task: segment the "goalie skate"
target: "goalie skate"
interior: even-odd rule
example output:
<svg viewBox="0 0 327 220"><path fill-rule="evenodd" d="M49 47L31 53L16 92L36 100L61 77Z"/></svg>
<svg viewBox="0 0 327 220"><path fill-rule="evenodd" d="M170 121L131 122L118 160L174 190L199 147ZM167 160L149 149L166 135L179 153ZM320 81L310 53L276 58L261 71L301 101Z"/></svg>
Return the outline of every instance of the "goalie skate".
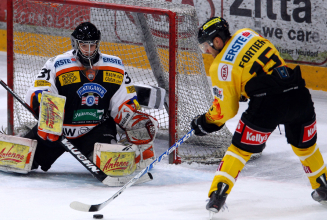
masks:
<svg viewBox="0 0 327 220"><path fill-rule="evenodd" d="M316 181L320 184L320 187L313 191L311 195L314 200L324 205L327 205L327 183L325 174L323 174L319 177L318 177Z"/></svg>

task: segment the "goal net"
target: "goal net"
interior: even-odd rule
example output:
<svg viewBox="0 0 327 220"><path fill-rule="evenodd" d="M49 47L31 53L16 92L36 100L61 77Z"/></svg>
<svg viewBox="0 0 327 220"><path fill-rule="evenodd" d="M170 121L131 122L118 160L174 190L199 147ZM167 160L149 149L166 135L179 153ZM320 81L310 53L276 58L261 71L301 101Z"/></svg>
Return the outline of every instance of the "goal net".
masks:
<svg viewBox="0 0 327 220"><path fill-rule="evenodd" d="M96 25L102 34L100 49L102 53L118 56L122 59L127 72L134 82L163 87L166 91L166 108L162 110L143 110L158 119L160 128L158 138L169 139L169 147L190 130L190 123L194 116L201 114L207 111L213 101L213 97L204 68L202 55L199 50L197 40L198 21L194 7L189 5L171 3L163 0L101 0L96 1L76 0L10 0L13 5L13 20L8 16L8 35L13 32L13 45L8 44L8 61L13 63L12 77L14 91L23 97L44 64L48 59L72 49L70 35L77 25L85 21L89 21ZM214 163L220 161L231 141L232 133L225 127L219 131L203 137L193 136L178 149L178 154L170 158L170 162L177 163L179 155L183 161L191 162ZM20 132L25 128L33 126L36 122L32 115L23 108L18 102L14 101L13 114L13 127L16 134Z"/></svg>

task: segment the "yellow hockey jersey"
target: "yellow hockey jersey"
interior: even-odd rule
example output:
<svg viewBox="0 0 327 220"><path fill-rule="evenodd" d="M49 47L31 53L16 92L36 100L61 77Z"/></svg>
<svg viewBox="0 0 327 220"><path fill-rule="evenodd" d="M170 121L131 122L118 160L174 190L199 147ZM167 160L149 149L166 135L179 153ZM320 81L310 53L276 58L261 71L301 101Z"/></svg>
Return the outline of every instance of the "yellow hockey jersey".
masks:
<svg viewBox="0 0 327 220"><path fill-rule="evenodd" d="M237 114L239 107L239 100L242 95L249 98L245 91L245 85L250 79L258 75L265 74L271 74L273 69L280 66L285 66L285 61L280 56L278 51L271 42L250 29L246 28L237 31L226 43L222 51L217 55L212 64L209 71L212 82L212 87L215 100L206 115L206 119L208 123L212 123L221 126L228 120L232 118Z"/></svg>

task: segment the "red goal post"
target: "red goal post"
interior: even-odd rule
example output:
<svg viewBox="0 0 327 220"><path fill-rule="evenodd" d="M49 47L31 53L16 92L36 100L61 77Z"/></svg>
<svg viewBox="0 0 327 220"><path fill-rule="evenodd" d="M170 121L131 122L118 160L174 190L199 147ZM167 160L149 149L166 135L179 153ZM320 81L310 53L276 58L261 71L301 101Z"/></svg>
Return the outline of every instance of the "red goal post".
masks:
<svg viewBox="0 0 327 220"><path fill-rule="evenodd" d="M145 58L139 59L149 59L148 63L152 70L157 85L166 89L168 95L167 102L169 119L167 123L169 138L169 146L173 145L189 128L190 119L196 115L205 112L212 100L212 94L208 85L202 61L202 57L197 47L193 45L197 29L193 18L191 26L182 27L183 22L188 23L186 11L190 10L190 6L167 3L161 8L160 0L147 1L137 0L99 0L95 1L75 0L8 0L7 38L8 86L17 91L21 87L29 87L31 82L26 82L27 75L33 75L42 67L41 63L54 56L60 54L55 47L55 55L51 50L48 54L41 51L49 49L36 42L41 40L40 36L51 39L55 42L72 31L79 22L87 20L96 21L96 26L104 24L101 31L107 29L106 22L115 27L114 31L117 36L107 42L113 42L121 51L116 55L122 58L125 65L130 63L124 60L125 55L133 54L138 46L144 47ZM227 128L218 133L219 139L214 139L205 146L204 152L216 150L213 157L221 158L230 142L231 135ZM27 123L21 118L23 114L18 112L18 107L12 97L8 94L8 134L18 133L15 127ZM133 37L140 36L140 40L134 43L133 39L127 40L122 39L126 34L119 27L125 28L125 23L131 23L131 26L138 26L138 33L128 29ZM103 37L104 46L100 47L101 52L111 54L114 50L112 44L106 42L110 33ZM169 163L180 163L179 156L175 151L169 158ZM146 23L150 20L158 23L158 29L153 29ZM133 69L138 68L137 60L132 62L130 70L133 77ZM65 49L69 50L70 43L65 41L57 45L66 45ZM201 145L207 140L200 138L195 146ZM202 147L189 153L192 159L195 151L203 151ZM161 121L168 120L163 116L154 114ZM130 45L130 50L124 53L125 48L122 44ZM75 21L67 25L67 16ZM163 28L167 24L167 30L160 30L160 23ZM47 10L48 14L43 17L42 10ZM190 84L199 84L195 90ZM131 5L123 4L114 4L117 2L126 3L132 3ZM145 40L143 39L146 34L152 35ZM196 17L195 9L190 15ZM142 80L150 77L146 73ZM186 111L189 116L181 116ZM203 160L207 155L199 155ZM34 64L34 60L40 60L39 63ZM180 7L186 7L182 13ZM52 47L51 41L46 47ZM27 60L23 65L20 60ZM194 99L201 99L198 104ZM184 87L179 85L184 81ZM29 39L24 42L24 37ZM108 20L114 17L116 20ZM152 45L150 39L154 39ZM188 45L192 41L192 47ZM24 90L20 94L24 96ZM23 120L17 124L17 120ZM202 95L201 89L205 91ZM65 13L70 14L65 17ZM183 31L178 31L183 27ZM120 30L122 34L117 34ZM34 51L34 47L39 48ZM126 17L130 20L125 21ZM106 3L111 1L115 3Z"/></svg>

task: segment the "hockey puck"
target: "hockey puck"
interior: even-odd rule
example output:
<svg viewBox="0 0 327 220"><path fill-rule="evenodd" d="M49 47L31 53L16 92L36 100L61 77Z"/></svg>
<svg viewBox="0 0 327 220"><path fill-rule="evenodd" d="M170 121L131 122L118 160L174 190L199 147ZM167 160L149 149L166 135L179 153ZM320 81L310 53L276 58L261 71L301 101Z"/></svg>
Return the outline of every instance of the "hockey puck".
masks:
<svg viewBox="0 0 327 220"><path fill-rule="evenodd" d="M94 214L93 217L95 219L102 219L103 217L103 215L101 214Z"/></svg>

